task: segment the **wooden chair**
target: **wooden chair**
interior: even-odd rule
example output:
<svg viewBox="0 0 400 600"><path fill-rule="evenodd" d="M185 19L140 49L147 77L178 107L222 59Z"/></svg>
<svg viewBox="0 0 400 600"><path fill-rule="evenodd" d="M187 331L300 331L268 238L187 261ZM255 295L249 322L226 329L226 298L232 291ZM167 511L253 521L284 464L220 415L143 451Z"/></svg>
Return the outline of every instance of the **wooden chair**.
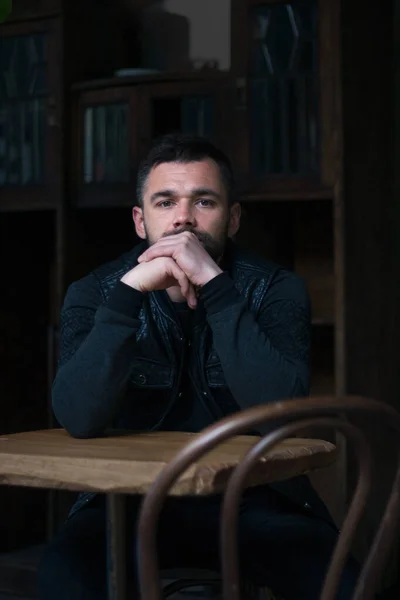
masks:
<svg viewBox="0 0 400 600"><path fill-rule="evenodd" d="M138 538L139 558L139 574L141 597L146 600L160 600L162 596L157 555L156 532L161 509L169 490L189 466L220 443L233 436L268 425L269 431L248 453L232 474L225 493L221 521L221 539L223 600L244 600L240 587L238 553L236 538L239 503L246 481L247 474L259 459L278 442L311 427L329 427L345 435L353 446L359 467L358 482L329 567L320 600L334 600L343 568L350 551L356 527L363 513L371 485L372 455L370 446L360 429L347 421L346 416L370 415L387 429L400 433L400 414L387 404L360 397L348 396L343 398L333 397L314 397L284 401L255 407L235 414L218 422L205 430L186 445L167 466L158 477L143 501L139 522ZM372 600L374 595L390 549L396 536L400 510L400 434L396 450L397 468L391 492L379 527L360 574L353 600Z"/></svg>

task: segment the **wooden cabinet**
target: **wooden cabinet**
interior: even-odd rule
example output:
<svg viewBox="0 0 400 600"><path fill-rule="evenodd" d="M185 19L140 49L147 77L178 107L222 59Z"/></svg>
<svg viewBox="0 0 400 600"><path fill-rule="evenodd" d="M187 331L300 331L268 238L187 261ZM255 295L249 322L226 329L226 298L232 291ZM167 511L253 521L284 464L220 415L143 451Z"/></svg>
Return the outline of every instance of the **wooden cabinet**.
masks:
<svg viewBox="0 0 400 600"><path fill-rule="evenodd" d="M99 10L99 2L71 0L14 0L12 15L0 27L0 240L3 278L7 283L0 299L1 360L0 395L4 402L1 430L7 432L45 427L52 423L49 399L57 352L56 335L61 306L67 284L67 271L71 273L69 257L72 253L67 241L71 238L65 204L69 166L66 160L70 122L68 115L69 92L72 81L91 77L110 76L117 64L123 63L122 52L129 47L123 35L115 35L117 26L123 19L122 11L117 11L111 2L103 1ZM49 520L46 514L46 493L9 488L0 497L0 512L9 517L0 524L2 551L28 543L38 543L44 540ZM130 24L127 19L124 24L129 29Z"/></svg>
<svg viewBox="0 0 400 600"><path fill-rule="evenodd" d="M340 302L343 287L341 226L340 165L341 150L340 127L340 87L338 81L339 12L337 4L324 0L232 0L232 80L236 93L233 111L231 148L238 178L244 213L242 231L237 238L260 253L297 272L305 281L311 297L313 326L312 374L312 393L343 393L343 307Z"/></svg>
<svg viewBox="0 0 400 600"><path fill-rule="evenodd" d="M102 76L108 76L129 57L135 57L135 24L125 17L124 11L109 0L103 0L100 8L94 0L80 1L76 0L18 0L13 3L13 9L10 18L0 26L0 211L48 209L58 207L62 204L69 170L65 157L69 143L70 120L69 115L69 92L72 82Z"/></svg>
<svg viewBox="0 0 400 600"><path fill-rule="evenodd" d="M0 28L0 250L3 278L7 282L0 300L1 358L0 395L3 399L1 433L46 427L49 422L49 400L51 369L51 332L55 324L54 315L58 313L62 277L61 244L61 218L63 191L63 116L62 23L56 14L57 2L52 0L25 2L16 0L12 15ZM10 550L28 543L41 543L45 537L46 526L47 492L10 488L4 490L0 500L0 512L8 517L1 522L1 551Z"/></svg>
<svg viewBox="0 0 400 600"><path fill-rule="evenodd" d="M60 201L61 171L61 84L58 61L60 37L59 21L53 19L32 22L8 24L1 27L0 48L0 211L45 208L54 207Z"/></svg>
<svg viewBox="0 0 400 600"><path fill-rule="evenodd" d="M229 121L225 103L229 87L224 77L214 77L210 80L192 77L170 79L163 77L121 78L73 86L73 135L71 161L73 168L73 190L70 204L83 207L105 207L132 206L135 201L135 182L138 165L154 139L168 132L179 131L208 136L221 146L226 145Z"/></svg>

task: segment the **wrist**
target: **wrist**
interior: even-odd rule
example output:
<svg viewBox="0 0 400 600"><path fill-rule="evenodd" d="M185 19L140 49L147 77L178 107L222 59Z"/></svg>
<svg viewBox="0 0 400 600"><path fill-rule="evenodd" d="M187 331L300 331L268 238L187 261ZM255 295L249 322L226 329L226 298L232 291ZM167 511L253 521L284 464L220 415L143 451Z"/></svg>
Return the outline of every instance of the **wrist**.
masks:
<svg viewBox="0 0 400 600"><path fill-rule="evenodd" d="M216 277L222 273L223 273L223 270L217 265L214 266L216 267L211 267L206 270L199 278L198 282L196 282L199 287L203 287L204 286Z"/></svg>
<svg viewBox="0 0 400 600"><path fill-rule="evenodd" d="M115 312L119 313L132 318L137 318L142 305L143 298L143 294L121 281L116 284L110 295L107 303L107 307Z"/></svg>
<svg viewBox="0 0 400 600"><path fill-rule="evenodd" d="M210 316L219 312L243 300L242 299L231 278L227 272L223 272L222 274L212 280L201 289L200 299L203 304L208 315Z"/></svg>
<svg viewBox="0 0 400 600"><path fill-rule="evenodd" d="M139 282L132 273L133 272L128 272L122 277L120 281L126 285L137 291L142 292Z"/></svg>

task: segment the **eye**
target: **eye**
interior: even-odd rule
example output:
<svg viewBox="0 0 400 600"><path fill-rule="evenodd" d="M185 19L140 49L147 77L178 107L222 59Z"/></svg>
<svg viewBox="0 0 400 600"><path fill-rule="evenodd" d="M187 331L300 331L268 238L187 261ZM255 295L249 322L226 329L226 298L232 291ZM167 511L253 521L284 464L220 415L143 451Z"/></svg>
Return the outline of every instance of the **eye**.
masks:
<svg viewBox="0 0 400 600"><path fill-rule="evenodd" d="M164 208L170 208L172 204L172 201L170 200L166 200L159 202L157 205L157 207Z"/></svg>
<svg viewBox="0 0 400 600"><path fill-rule="evenodd" d="M198 203L203 207L207 207L205 208L213 207L215 204L215 202L209 199L203 198L198 201Z"/></svg>

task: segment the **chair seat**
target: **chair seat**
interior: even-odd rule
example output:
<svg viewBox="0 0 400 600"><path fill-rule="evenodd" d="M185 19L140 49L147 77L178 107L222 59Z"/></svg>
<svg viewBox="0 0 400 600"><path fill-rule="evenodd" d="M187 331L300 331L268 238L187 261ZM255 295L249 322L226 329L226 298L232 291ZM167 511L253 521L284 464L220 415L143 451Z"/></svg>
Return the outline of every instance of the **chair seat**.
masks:
<svg viewBox="0 0 400 600"><path fill-rule="evenodd" d="M161 571L161 577L162 581L168 581L168 585L164 586L164 598L168 598L170 593L179 590L189 590L188 599L190 596L190 588L186 586L188 581L193 586L200 587L204 586L205 589L203 597L215 600L222 598L219 584L222 584L221 578L221 574L215 571L204 569L194 569L170 569ZM243 600L278 600L267 587L262 589L246 583L243 587ZM217 587L212 590L208 591L207 587L214 587L214 583ZM170 582L177 582L176 587Z"/></svg>

